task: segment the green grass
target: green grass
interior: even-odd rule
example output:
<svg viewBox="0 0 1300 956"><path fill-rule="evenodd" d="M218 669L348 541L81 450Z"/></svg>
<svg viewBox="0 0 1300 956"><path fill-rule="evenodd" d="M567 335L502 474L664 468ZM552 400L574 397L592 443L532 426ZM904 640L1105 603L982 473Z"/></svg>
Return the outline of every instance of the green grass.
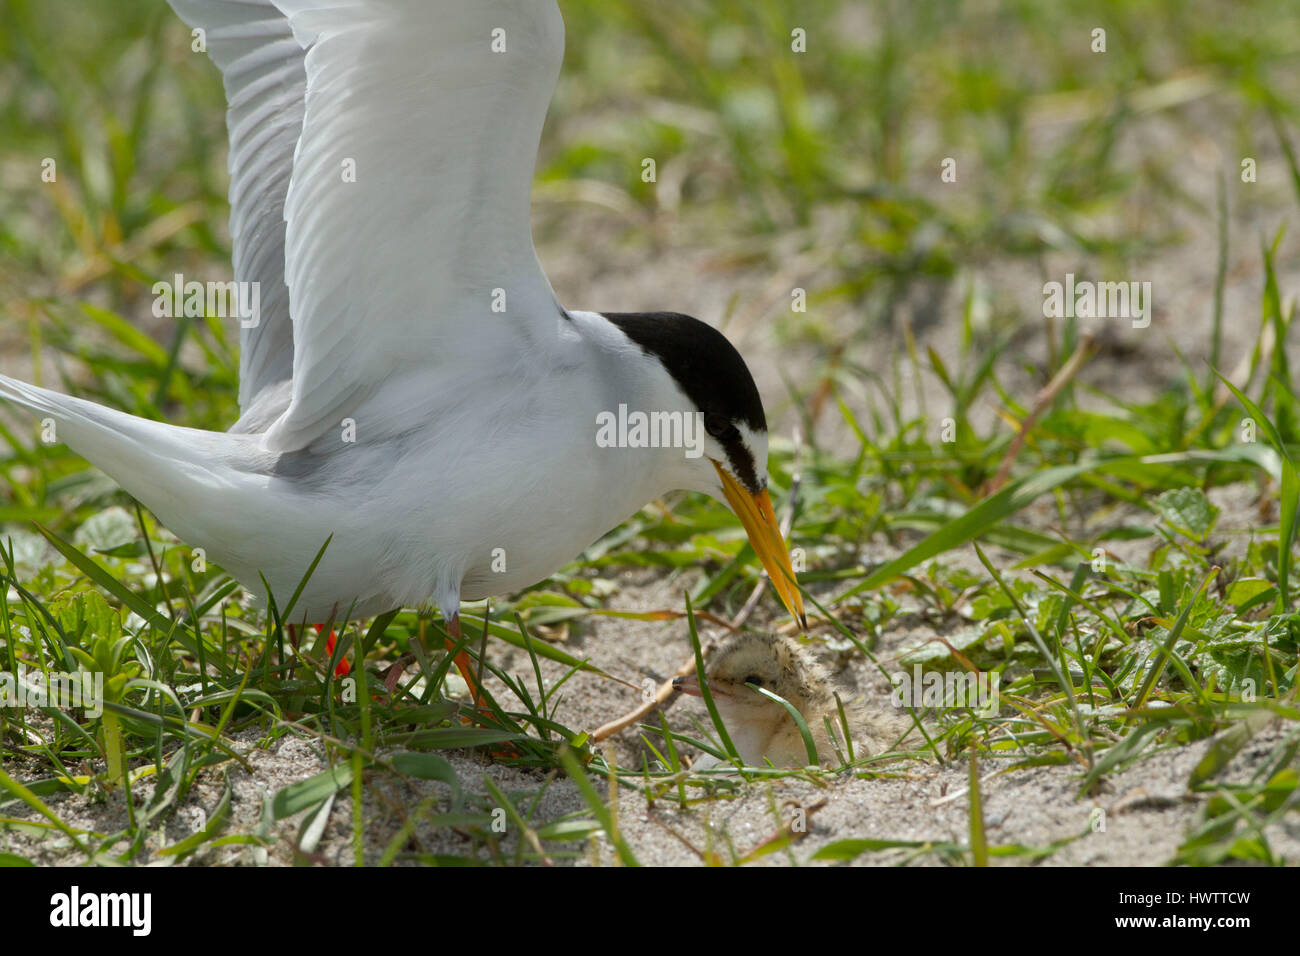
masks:
<svg viewBox="0 0 1300 956"><path fill-rule="evenodd" d="M800 582L823 613L815 635L869 656L896 626L921 621L951 636L899 662L998 674L1004 706L993 718L955 707L934 715L934 744L921 756L857 760L841 770L868 779L896 774L902 760L952 763L975 770L1068 765L1088 796L1112 774L1172 747L1216 737L1187 788L1210 796L1172 863L1280 862L1264 829L1300 804L1294 545L1300 424L1288 349L1296 245L1280 233L1262 238L1252 262L1260 299L1243 313L1224 304L1228 210L1259 210L1255 196L1230 177L1219 194L1188 194L1173 155L1135 163L1122 149L1161 122L1192 138L1208 98L1230 154L1280 150L1300 201L1293 151L1300 12L1292 2L1104 2L1083 13L1073 4L871 3L860 26L831 0L659 4L564 2L570 49L539 165L539 242L560 242L567 216L597 194L632 221L671 220L681 241L774 276L760 297L738 300L724 321L770 320L780 341L814 355L813 368L774 403L803 421L800 495L791 544L808 555ZM204 567L98 472L8 414L0 418L0 519L7 542L0 593L0 672L74 670L93 658L109 681L105 714L0 706L0 828L50 841L68 863L145 863L160 858L146 846L196 789L244 764L249 733L267 747L291 734L312 740L334 769L271 795L261 827L231 830L229 786L205 825L160 853L175 862L227 845L272 846L275 822L306 812L294 843L297 860L313 861L321 824L340 795L354 796L353 845L359 854L366 824L355 798L380 780L432 780L439 788L406 814L381 863L504 863L637 858L619 832L611 785L706 817L712 805L792 777L824 782L821 770L690 773L680 756L692 747L726 760L733 748L721 726L688 726L678 713L646 727L644 764L617 768L562 716L567 677L547 681L539 656L573 673L589 666L535 636L537 629L623 612L608 582L630 569L680 575L691 595L671 610L735 614L760 571L737 522L718 505L694 497L643 511L549 581L466 614L467 647L477 659L482 632L526 650L534 666L521 676L480 661L516 698L477 715L441 694L448 658L423 655L415 692L393 707L366 693L398 654L441 645L437 618L409 610L374 621L340 621L336 661L314 637L295 655L277 618L248 611L220 567ZM148 417L219 430L236 418L237 336L215 318L163 324L149 318L150 285L173 272L226 269L223 93L163 0L58 5L4 0L0 12L0 232L0 348L57 371L47 384ZM996 266L1066 253L1125 275L1185 240L1180 212L1222 237L1219 260L1185 264L1218 279L1210 341L1195 344L1214 359L1164 371L1154 399L1101 391L1079 374L1012 444L1034 406L1014 346L1032 322L996 284ZM853 361L899 305L936 285L960 290L961 307L938 318L961 333L956 360L927 347L922 331L886 377ZM972 864L1047 856L1063 846L990 845L976 798L967 844L924 844L871 833L817 851L827 861L878 853ZM104 802L148 778L155 786L115 833L77 832L56 808L68 793ZM522 793L458 778L442 753L468 748L531 771L538 786ZM792 863L812 857L774 808L774 837L760 846L691 846L702 862L740 864L777 852ZM1247 783L1218 777L1270 716L1283 720L1283 740ZM1226 488L1254 488L1260 521L1226 526L1209 497ZM1081 331L1066 321L1049 329L1050 364L1029 376L1044 385L1078 347ZM546 789L574 780L588 809L565 819L538 817ZM779 493L792 486L794 449L777 440L770 471ZM427 848L421 835L448 829L466 840L457 859ZM946 198L931 185L950 154L964 186ZM1246 350L1246 376L1220 384L1220 355ZM332 664L356 660L357 696L342 697ZM640 181L642 157L653 157L678 196ZM1088 52L1087 35L1100 22L1109 32L1105 58ZM809 312L788 313L788 288L807 286ZM989 493L1003 457L1015 449L1009 483ZM892 546L898 558L866 566L866 547ZM789 54L791 28L808 29L809 53ZM58 182L40 182L42 158L57 158ZM939 440L941 419L957 423L955 442ZM502 840L497 810L520 839Z"/></svg>

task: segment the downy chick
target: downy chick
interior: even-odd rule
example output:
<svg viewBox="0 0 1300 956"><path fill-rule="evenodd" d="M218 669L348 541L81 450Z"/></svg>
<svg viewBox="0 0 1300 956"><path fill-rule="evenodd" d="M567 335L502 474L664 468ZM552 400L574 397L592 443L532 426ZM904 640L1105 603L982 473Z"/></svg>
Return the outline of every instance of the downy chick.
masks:
<svg viewBox="0 0 1300 956"><path fill-rule="evenodd" d="M839 763L835 746L828 737L825 718L829 716L840 751L847 753L831 676L809 651L792 638L774 634L746 633L738 635L716 651L705 669L708 687L737 752L748 766L765 766L765 759L779 767L801 767L808 764L807 750L796 723L782 705L745 685L752 684L780 696L797 709L807 725L822 765L835 766ZM892 749L914 726L909 713L892 709L870 709L845 703L855 760ZM692 696L701 696L697 679L693 676L674 679L675 688Z"/></svg>

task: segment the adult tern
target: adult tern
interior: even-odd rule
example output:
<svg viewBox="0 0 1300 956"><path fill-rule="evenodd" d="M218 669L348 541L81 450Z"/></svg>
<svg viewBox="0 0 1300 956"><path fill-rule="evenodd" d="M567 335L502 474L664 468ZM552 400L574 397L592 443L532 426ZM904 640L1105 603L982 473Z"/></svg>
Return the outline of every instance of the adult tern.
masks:
<svg viewBox="0 0 1300 956"><path fill-rule="evenodd" d="M55 424L56 437L110 475L179 537L204 552L260 599L263 575L276 596L291 595L327 538L333 537L293 613L312 623L434 603L457 634L459 603L521 589L544 579L648 501L679 488L724 499L737 514L787 610L802 622L802 602L767 490L768 433L761 397L741 356L723 335L701 321L679 314L602 314L561 308L535 254L530 227L530 188L540 134L564 53L564 24L555 0L168 0L222 72L228 101L234 278L256 292L261 308L241 333L240 419L225 434L162 424L0 376L0 395ZM693 422L704 428L693 446L649 439L647 419L689 439Z"/></svg>

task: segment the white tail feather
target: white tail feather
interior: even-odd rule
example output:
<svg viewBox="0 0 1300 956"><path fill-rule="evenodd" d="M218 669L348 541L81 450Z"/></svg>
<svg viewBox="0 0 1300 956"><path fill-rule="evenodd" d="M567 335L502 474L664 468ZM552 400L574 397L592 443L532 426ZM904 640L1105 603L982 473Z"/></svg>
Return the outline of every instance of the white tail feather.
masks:
<svg viewBox="0 0 1300 956"><path fill-rule="evenodd" d="M235 487L257 479L252 474L238 472L232 465L240 451L247 457L257 438L196 430L150 421L0 375L0 398L7 399L52 425L51 437L96 465L155 513L172 530L182 536L206 537L211 521L195 514L194 502L208 500L214 503L226 497Z"/></svg>

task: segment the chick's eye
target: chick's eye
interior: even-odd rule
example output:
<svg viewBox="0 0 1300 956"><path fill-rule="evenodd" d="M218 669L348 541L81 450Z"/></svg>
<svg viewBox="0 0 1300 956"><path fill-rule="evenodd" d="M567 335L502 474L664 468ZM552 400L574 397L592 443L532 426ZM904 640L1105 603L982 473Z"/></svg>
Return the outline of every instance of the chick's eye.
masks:
<svg viewBox="0 0 1300 956"><path fill-rule="evenodd" d="M762 686L763 682L762 678L756 675L750 675L746 677L744 682L748 684L752 684L756 686Z"/></svg>
<svg viewBox="0 0 1300 956"><path fill-rule="evenodd" d="M731 440L740 434L732 423L723 415L710 413L705 416L705 429L710 436L721 441Z"/></svg>

